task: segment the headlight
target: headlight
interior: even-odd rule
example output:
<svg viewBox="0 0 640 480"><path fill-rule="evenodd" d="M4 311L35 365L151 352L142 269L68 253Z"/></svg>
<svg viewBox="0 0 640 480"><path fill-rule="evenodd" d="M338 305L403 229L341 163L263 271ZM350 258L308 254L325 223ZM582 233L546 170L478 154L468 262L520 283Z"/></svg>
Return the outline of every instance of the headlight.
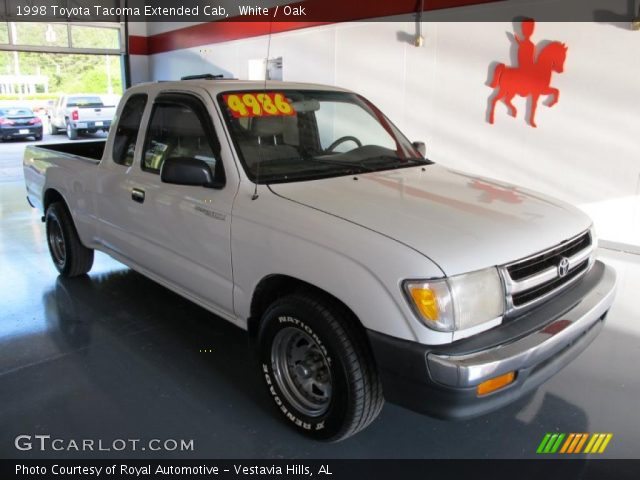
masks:
<svg viewBox="0 0 640 480"><path fill-rule="evenodd" d="M449 331L462 330L476 326L495 319L503 315L505 298L502 283L496 268L487 269L437 280L411 280L404 283L405 292L412 307L424 324L433 329L440 331Z"/></svg>

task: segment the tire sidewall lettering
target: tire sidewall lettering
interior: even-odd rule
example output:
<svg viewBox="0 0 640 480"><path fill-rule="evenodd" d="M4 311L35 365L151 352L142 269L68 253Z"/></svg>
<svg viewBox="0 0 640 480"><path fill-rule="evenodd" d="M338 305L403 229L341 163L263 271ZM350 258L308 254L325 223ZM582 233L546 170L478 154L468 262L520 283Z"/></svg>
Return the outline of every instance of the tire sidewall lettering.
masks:
<svg viewBox="0 0 640 480"><path fill-rule="evenodd" d="M297 426L306 430L313 430L311 429L319 430L324 428L324 421L313 424L305 421L297 417L294 412L290 411L280 397L277 392L269 372L269 367L265 364L263 364L264 377L266 382L269 387L269 391L274 401L286 418Z"/></svg>
<svg viewBox="0 0 640 480"><path fill-rule="evenodd" d="M324 344L320 338L311 327L310 327L304 322L295 317L291 316L282 316L282 315L277 317L280 324L290 324L298 327L306 333L309 334L321 349L327 361L330 366L332 365L332 360Z"/></svg>
<svg viewBox="0 0 640 480"><path fill-rule="evenodd" d="M272 377L272 366L268 363L262 363L262 373L270 395L278 408L282 412L283 416L297 427L309 431L320 431L325 429L326 416L324 415L317 419L302 418L286 404L280 396L276 383ZM314 329L305 322L295 316L289 315L276 315L277 326L274 332L283 327L289 326L297 328L306 333L317 343L325 357L330 367L334 364L325 345Z"/></svg>

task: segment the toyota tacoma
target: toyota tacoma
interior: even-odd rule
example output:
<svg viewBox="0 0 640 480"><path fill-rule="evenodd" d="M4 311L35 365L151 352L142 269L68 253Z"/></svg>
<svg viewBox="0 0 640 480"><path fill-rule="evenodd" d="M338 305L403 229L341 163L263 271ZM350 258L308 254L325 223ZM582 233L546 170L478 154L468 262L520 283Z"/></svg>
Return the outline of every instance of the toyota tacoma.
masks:
<svg viewBox="0 0 640 480"><path fill-rule="evenodd" d="M248 332L258 352L257 368L278 411L291 426L317 439L338 441L363 429L377 417L385 400L440 418L469 418L495 410L532 391L576 357L599 333L615 296L616 272L595 258L597 243L591 219L575 207L526 189L452 169L426 159L424 142L412 142L369 100L349 90L313 84L224 80L206 77L138 85L126 91L106 140L26 147L24 169L29 204L42 211L50 254L61 276L75 276L90 272L95 250L101 251Z"/></svg>

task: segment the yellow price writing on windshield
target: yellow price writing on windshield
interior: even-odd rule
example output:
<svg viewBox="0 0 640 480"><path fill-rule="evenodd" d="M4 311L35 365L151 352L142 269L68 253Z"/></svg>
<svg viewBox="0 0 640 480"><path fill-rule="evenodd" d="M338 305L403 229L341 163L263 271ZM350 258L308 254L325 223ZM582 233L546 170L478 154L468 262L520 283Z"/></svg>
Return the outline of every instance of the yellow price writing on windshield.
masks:
<svg viewBox="0 0 640 480"><path fill-rule="evenodd" d="M283 93L271 92L264 92L262 93L239 93L227 94L223 96L225 102L232 114L236 118L262 116L286 116L295 115L295 110Z"/></svg>

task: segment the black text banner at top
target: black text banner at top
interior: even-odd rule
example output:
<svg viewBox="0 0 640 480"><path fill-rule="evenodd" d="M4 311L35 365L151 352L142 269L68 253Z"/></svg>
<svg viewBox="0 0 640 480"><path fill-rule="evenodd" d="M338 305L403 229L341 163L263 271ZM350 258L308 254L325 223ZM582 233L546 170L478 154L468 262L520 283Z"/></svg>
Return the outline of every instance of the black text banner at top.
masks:
<svg viewBox="0 0 640 480"><path fill-rule="evenodd" d="M51 22L55 21L88 22L119 22L123 21L142 22L293 22L307 25L355 21L415 21L419 10L423 10L420 18L422 22L513 21L525 17L534 18L538 21L615 22L630 22L639 16L637 2L626 0L430 0L422 2L414 0L379 1L375 0L259 0L250 1L237 0L5 0L0 3L0 20L15 22Z"/></svg>

